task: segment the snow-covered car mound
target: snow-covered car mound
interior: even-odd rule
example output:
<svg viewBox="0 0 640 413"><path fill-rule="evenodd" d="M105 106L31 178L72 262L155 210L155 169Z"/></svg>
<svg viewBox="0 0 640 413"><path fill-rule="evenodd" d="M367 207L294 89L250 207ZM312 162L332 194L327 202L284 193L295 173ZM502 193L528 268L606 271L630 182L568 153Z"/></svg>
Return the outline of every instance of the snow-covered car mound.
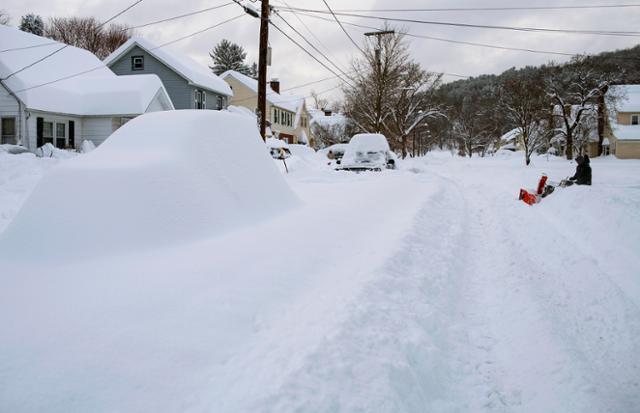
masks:
<svg viewBox="0 0 640 413"><path fill-rule="evenodd" d="M0 237L0 250L11 256L69 256L82 257L100 254L106 251L129 251L157 246L175 244L212 236L238 226L249 225L296 205L297 199L269 157L254 124L244 116L227 112L190 110L149 113L132 120L119 129L94 151L63 163L40 181L14 220Z"/></svg>
<svg viewBox="0 0 640 413"><path fill-rule="evenodd" d="M385 169L396 169L397 158L390 148L385 136L381 134L358 134L353 136L348 145L342 158L341 163L338 169L342 170L361 171L370 170L379 171Z"/></svg>

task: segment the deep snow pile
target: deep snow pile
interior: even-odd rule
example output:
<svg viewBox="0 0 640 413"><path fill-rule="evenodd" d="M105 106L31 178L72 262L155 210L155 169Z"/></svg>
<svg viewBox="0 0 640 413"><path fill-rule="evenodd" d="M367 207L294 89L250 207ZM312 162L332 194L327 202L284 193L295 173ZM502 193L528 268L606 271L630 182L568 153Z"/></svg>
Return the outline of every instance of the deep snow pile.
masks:
<svg viewBox="0 0 640 413"><path fill-rule="evenodd" d="M554 181L573 173L576 164L557 158L534 157L531 167L524 167L522 154L501 154L486 159L463 159L444 152L405 162L402 170L357 174L340 173L327 169L299 169L285 177L304 204L268 220L196 242L77 262L43 263L36 259L0 264L0 411L41 412L91 411L286 412L556 412L571 413L634 412L640 403L640 295L636 246L640 244L640 161L593 159L594 186L559 189L534 208L516 200L519 187L534 187L543 171Z"/></svg>
<svg viewBox="0 0 640 413"><path fill-rule="evenodd" d="M48 173L51 168L59 164L62 160L55 158L37 158L34 153L26 152L17 154L13 154L8 151L21 151L25 148L12 145L0 145L0 234L13 219L26 199L42 176Z"/></svg>
<svg viewBox="0 0 640 413"><path fill-rule="evenodd" d="M6 256L32 256L36 250L39 256L63 256L83 257L115 250L134 250L208 237L238 226L249 225L287 209L296 203L295 197L271 161L254 126L241 115L212 111L174 111L143 115L127 123L94 151L66 162L46 176L37 186L14 221L0 237L0 251Z"/></svg>

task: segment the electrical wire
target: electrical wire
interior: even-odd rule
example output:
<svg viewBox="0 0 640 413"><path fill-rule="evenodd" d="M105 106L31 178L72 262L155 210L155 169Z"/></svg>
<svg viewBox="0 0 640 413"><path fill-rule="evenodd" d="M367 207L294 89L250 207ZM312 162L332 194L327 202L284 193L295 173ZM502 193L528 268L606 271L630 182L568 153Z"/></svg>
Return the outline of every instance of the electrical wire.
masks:
<svg viewBox="0 0 640 413"><path fill-rule="evenodd" d="M640 37L640 32L624 31L596 30L560 29L550 28L524 27L494 25L486 25L466 23L450 22L410 19L378 16L371 16L353 13L339 12L335 12L331 14L349 17L353 17L386 21L390 21L431 25L467 28L485 29L504 30L526 32L579 34L605 36ZM297 8L279 8L283 12L294 12L299 11L317 14L329 14L331 13L321 10Z"/></svg>
<svg viewBox="0 0 640 413"><path fill-rule="evenodd" d="M346 9L336 10L336 12L365 12L369 13L384 12L461 12L506 11L561 10L592 9L634 8L636 7L640 7L640 4L614 4L612 5L603 5L561 6L518 6L496 7L472 7L466 8L462 7L454 8L417 8L395 9L391 8L381 9Z"/></svg>
<svg viewBox="0 0 640 413"><path fill-rule="evenodd" d="M276 11L275 14L289 27L309 45L315 51L340 72L344 76L347 78L350 76L336 64L333 60L329 58L313 44L303 35Z"/></svg>
<svg viewBox="0 0 640 413"><path fill-rule="evenodd" d="M505 46L490 44L464 41L411 33L408 32L403 34L409 37L431 40L457 44L488 48L503 50L519 51L524 52L539 54L554 55L572 57L577 55L577 53L573 53L554 51L530 49L531 48L521 48ZM380 30L379 28L372 26L345 21L343 21L344 24L370 30ZM297 12L294 14L299 14L304 16L329 22L333 22L329 18L301 12ZM638 58L624 58L626 60L638 60Z"/></svg>
<svg viewBox="0 0 640 413"><path fill-rule="evenodd" d="M198 31L194 32L190 34L160 45L152 49L153 50L170 45L197 35L215 28L238 19L245 16L245 12L241 14L236 16Z"/></svg>
<svg viewBox="0 0 640 413"><path fill-rule="evenodd" d="M105 64L102 64L93 68L60 78L51 81L25 88L13 92L17 94L41 87L49 85L55 83L73 78L78 76L105 68ZM213 28L232 21L238 18L244 16L243 15L232 18L199 31L172 41L166 43L156 47L150 50L155 50L196 35Z"/></svg>
<svg viewBox="0 0 640 413"><path fill-rule="evenodd" d="M348 32L344 27L326 0L322 0L333 17L342 30L349 39L354 46L364 55L366 54L362 48L354 40Z"/></svg>
<svg viewBox="0 0 640 413"><path fill-rule="evenodd" d="M66 44L61 47L39 59L13 72L0 80L5 81L11 77L19 73L32 67L54 55L58 53L71 45ZM99 29L103 27L107 24L131 9L144 0L136 0L136 1L110 18L101 24L95 29Z"/></svg>
<svg viewBox="0 0 640 413"><path fill-rule="evenodd" d="M136 26L128 27L122 31L125 31L142 28L179 19L196 15L210 11L226 7L230 5L234 4L234 2L228 2L221 5L210 7L192 12L163 19L151 22Z"/></svg>
<svg viewBox="0 0 640 413"><path fill-rule="evenodd" d="M353 85L339 75L305 48L298 42L281 29L275 24L269 20L269 24L271 25L293 43L318 63L345 83L346 83L353 87Z"/></svg>

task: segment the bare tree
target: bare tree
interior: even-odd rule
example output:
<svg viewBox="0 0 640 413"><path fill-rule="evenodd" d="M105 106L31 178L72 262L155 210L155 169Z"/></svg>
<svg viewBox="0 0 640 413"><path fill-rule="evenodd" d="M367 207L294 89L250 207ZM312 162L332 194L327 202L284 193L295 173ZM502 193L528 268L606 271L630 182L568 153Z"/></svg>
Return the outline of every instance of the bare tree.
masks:
<svg viewBox="0 0 640 413"><path fill-rule="evenodd" d="M576 57L573 62L575 69L567 73L562 74L557 70L552 71L547 78L547 92L554 106L553 113L554 118L560 125L556 128L557 136L565 142L565 155L568 160L572 159L574 154L574 139L577 131L588 117L597 115L598 109L597 103L601 101L611 85L618 80L618 75L593 69L586 57Z"/></svg>
<svg viewBox="0 0 640 413"><path fill-rule="evenodd" d="M428 119L440 116L445 116L440 106L433 104L432 95L433 90L439 86L442 76L423 71L417 63L408 63L400 79L400 87L391 98L393 105L391 109L391 117L387 125L393 136L399 141L403 158L407 156L408 139L415 129Z"/></svg>
<svg viewBox="0 0 640 413"><path fill-rule="evenodd" d="M505 74L500 87L500 108L505 114L509 127L517 129L525 152L525 164L530 165L531 155L547 143L547 125L544 119L548 111L544 86L544 80L540 73L529 73L522 71Z"/></svg>
<svg viewBox="0 0 640 413"><path fill-rule="evenodd" d="M473 153L480 153L484 155L492 139L495 135L495 129L490 127L483 119L487 115L481 106L476 104L469 98L465 98L461 108L454 110L453 119L453 134L452 138L457 142L460 153L472 158Z"/></svg>
<svg viewBox="0 0 640 413"><path fill-rule="evenodd" d="M107 27L103 27L99 21L92 17L87 18L73 17L58 17L51 18L45 26L44 36L60 42L85 49L95 54L98 58L103 59L125 42L132 36L132 32L124 25L113 24Z"/></svg>
<svg viewBox="0 0 640 413"><path fill-rule="evenodd" d="M377 40L368 40L364 50L365 54L361 58L354 60L352 64L354 75L350 78L352 84L344 88L346 114L351 118L362 132L385 133L388 129L387 123L392 113L392 102L390 98L401 88L401 77L409 59L408 50L401 34L392 34L381 36L377 36Z"/></svg>

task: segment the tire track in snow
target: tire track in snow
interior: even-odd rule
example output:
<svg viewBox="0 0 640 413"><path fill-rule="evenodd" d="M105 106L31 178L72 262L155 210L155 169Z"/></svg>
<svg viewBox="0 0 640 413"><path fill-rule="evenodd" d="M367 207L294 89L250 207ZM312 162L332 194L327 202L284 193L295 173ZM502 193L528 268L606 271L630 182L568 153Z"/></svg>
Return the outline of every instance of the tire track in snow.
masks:
<svg viewBox="0 0 640 413"><path fill-rule="evenodd" d="M465 206L461 196L443 178L421 176L425 185L439 185L438 193L428 199L416 219L412 230L403 240L404 247L380 268L374 279L350 306L348 319L343 322L336 333L324 341L305 361L304 365L274 395L255 404L258 411L312 411L317 412L356 411L396 412L459 411L461 405L471 408L468 403L489 391L481 380L469 381L471 365L456 349L467 340L460 304L465 301L460 296L462 279L458 278L459 266L455 256L464 235ZM478 396L461 400L459 396L463 387L466 393L473 393ZM438 215L443 211L456 220L442 220Z"/></svg>
<svg viewBox="0 0 640 413"><path fill-rule="evenodd" d="M487 394L486 411L622 412L633 411L640 403L638 385L640 372L637 360L640 315L634 302L626 296L584 248L571 239L567 228L556 229L550 220L509 204L510 200L500 188L492 188L482 182L472 183L466 181L461 190L473 203L468 220L470 224L468 250L464 257L469 289L470 302L468 318L475 327L470 328L470 340L486 350L487 361L478 360L478 372L492 390ZM568 268L558 268L557 260L545 261L550 254L570 257ZM546 231L535 230L542 226Z"/></svg>

